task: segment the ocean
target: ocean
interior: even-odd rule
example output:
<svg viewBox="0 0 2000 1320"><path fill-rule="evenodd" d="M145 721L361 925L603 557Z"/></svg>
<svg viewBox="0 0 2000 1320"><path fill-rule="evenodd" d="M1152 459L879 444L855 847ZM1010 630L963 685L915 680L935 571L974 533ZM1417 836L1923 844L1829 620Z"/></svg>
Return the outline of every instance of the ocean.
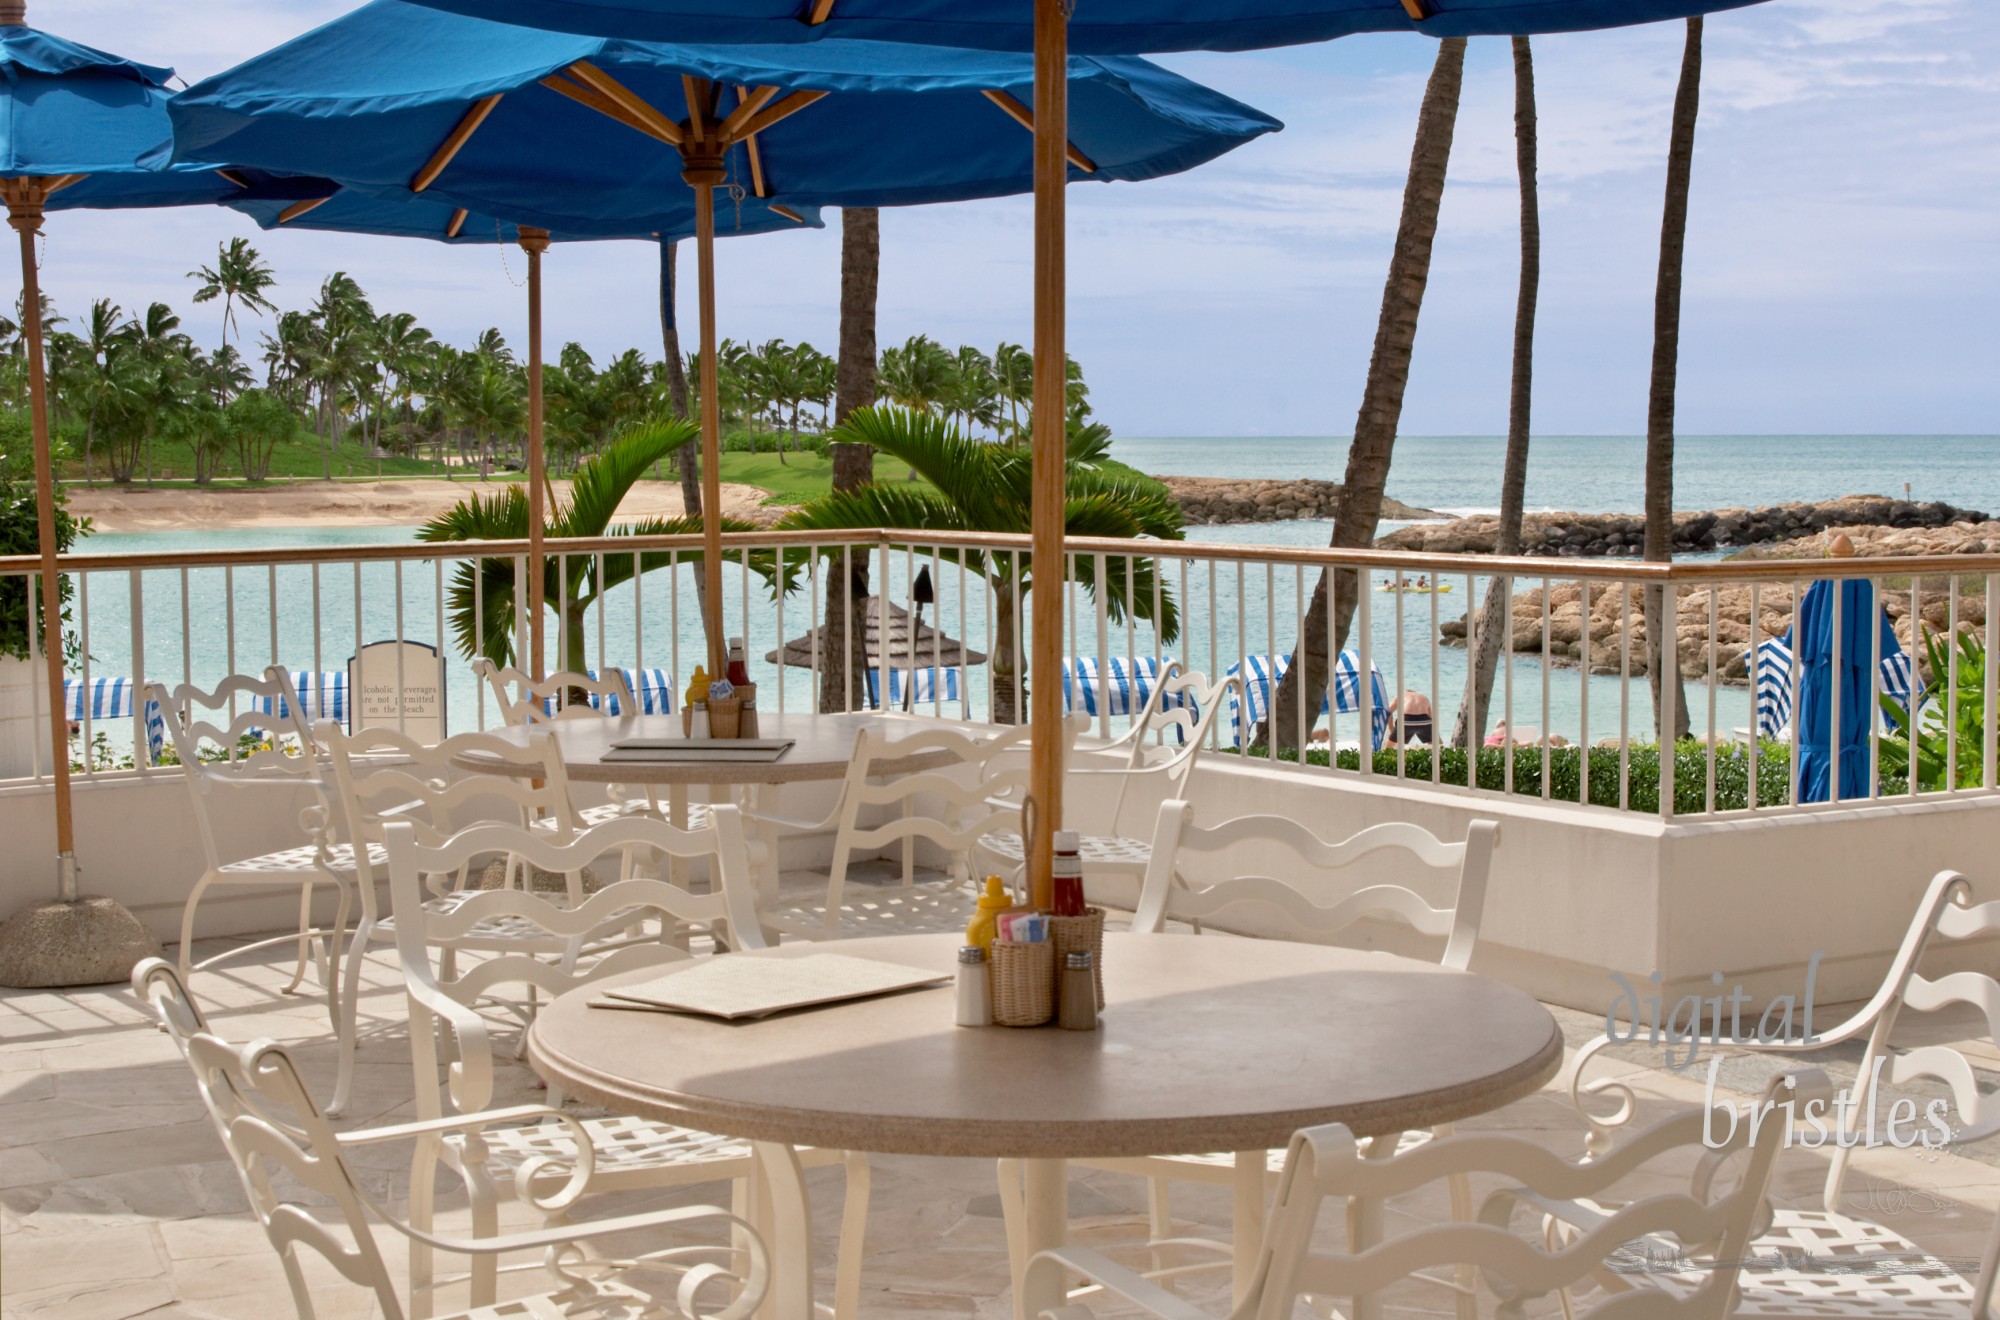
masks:
<svg viewBox="0 0 2000 1320"><path fill-rule="evenodd" d="M1870 494L1936 500L1983 512L2000 513L2000 436L1682 436L1676 443L1675 508L1696 510ZM1118 437L1111 452L1120 461L1155 475L1342 479L1347 437ZM1643 508L1644 440L1637 437L1538 436L1531 444L1525 506L1531 511L1638 512ZM1398 439L1386 493L1409 504L1455 514L1496 511L1505 443L1502 437L1411 437Z"/></svg>
<svg viewBox="0 0 2000 1320"><path fill-rule="evenodd" d="M203 681L277 662L298 670L341 668L356 642L399 635L439 646L446 654L452 726L474 728L482 701L438 617L436 579L429 567L376 565L313 574L302 568L194 574L186 585L175 571L146 571L145 666L155 678ZM1944 500L1986 512L2000 509L2000 437L1694 437L1680 440L1677 507L1692 509L1875 493ZM1165 584L1182 606L1182 635L1161 647L1145 624L1107 623L1105 641L1110 654L1172 654L1192 668L1218 673L1248 654L1289 653L1291 619L1314 577L1288 569L1231 569L1168 559ZM1439 621L1457 618L1471 597L1462 582L1449 597L1371 595L1370 648L1390 693L1407 688L1433 695L1441 726L1452 720L1466 676L1463 652L1441 647L1431 663L1432 606ZM1132 438L1115 441L1114 455L1142 470L1164 475L1339 477L1345 442L1326 438ZM675 584L666 572L648 573L641 600L627 587L611 593L601 627L594 611L587 626L610 664L669 666L681 685L700 652L691 568ZM1529 508L1635 512L1640 506L1643 441L1627 437L1559 437L1536 441L1528 491ZM1622 693L1618 679L1515 657L1503 674L1503 692L1512 685L1513 722L1593 740L1616 731L1621 702L1628 701L1635 732L1651 722L1643 682ZM1453 513L1493 509L1504 441L1496 437L1417 437L1401 440L1388 492L1409 503ZM376 527L96 535L81 544L84 552L404 543L413 539L410 528ZM84 602L93 675L132 673L129 592L121 579L94 578ZM806 632L813 601L798 594L786 600L782 619L764 600L764 589L731 566L725 593L733 632L747 616L753 663L785 637ZM1320 547L1331 533L1325 520L1189 528L1191 541ZM961 598L954 565L937 566L945 631L989 651L991 627L978 585ZM1695 727L1728 730L1750 722L1749 692L1725 687L1710 715L1705 689L1690 689ZM791 669L770 685L789 709L810 709L810 675ZM1093 605L1078 591L1070 608L1079 651L1096 641ZM891 569L890 598L906 600L912 567L898 554ZM984 711L985 678L969 674L975 715ZM1337 738L1359 737L1355 715L1336 721ZM683 609L677 628L669 605L677 589ZM179 646L183 619L191 626L193 646Z"/></svg>

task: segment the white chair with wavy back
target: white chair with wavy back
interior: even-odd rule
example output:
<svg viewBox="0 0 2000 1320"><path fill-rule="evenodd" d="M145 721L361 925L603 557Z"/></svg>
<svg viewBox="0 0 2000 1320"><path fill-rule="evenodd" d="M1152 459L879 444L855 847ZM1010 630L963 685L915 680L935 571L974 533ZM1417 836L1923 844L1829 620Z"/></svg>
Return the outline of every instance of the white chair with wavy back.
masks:
<svg viewBox="0 0 2000 1320"><path fill-rule="evenodd" d="M1859 1125L1882 1106L1882 1089L1921 1081L1945 1092L1943 1120L1952 1128L1951 1144L1976 1142L2000 1134L2000 1093L1982 1088L1978 1071L1991 1069L2000 1035L2000 980L1989 970L2000 963L1993 950L2000 937L2000 899L1974 905L1970 880L1955 871L1934 876L1881 990L1861 1011L1811 1043L1747 1045L1758 1053L1783 1057L1866 1036L1851 1104L1842 1111L1818 1210L1778 1208L1769 1227L1750 1245L1753 1260L1813 1260L1811 1268L1743 1269L1736 1315L1757 1320L1776 1317L1843 1317L1849 1320L1959 1320L1993 1306L1997 1236L1973 1279L1884 1224L1847 1211L1846 1185ZM1630 1088L1616 1079L1600 1079L1573 1091L1573 1098L1610 1092L1621 1101L1616 1115L1593 1117L1594 1150L1617 1150L1611 1131L1630 1118L1636 1099ZM1930 1134L1929 1115L1907 1094L1891 1103L1889 1118L1907 1103L1905 1135ZM1918 970L1926 955L1956 954L1965 968L1929 977ZM1979 1064L1941 1036L1965 1031L1968 1021L1983 1051ZM1867 1258L1917 1260L1925 1267L1884 1273L1861 1267ZM1639 1277L1628 1286L1676 1291L1685 1285L1672 1277ZM1899 1049L1893 1041L1899 1030L1921 1041ZM1928 1014L1973 1011L1940 1024ZM1603 1047L1594 1040L1579 1068Z"/></svg>
<svg viewBox="0 0 2000 1320"><path fill-rule="evenodd" d="M327 988L329 1012L338 1023L338 964L341 938L352 906L354 859L329 837L323 776L291 676L282 666L271 666L262 677L231 675L209 691L187 683L170 689L159 682L147 683L148 699L156 705L186 781L205 866L183 908L178 964L183 980L224 960L287 941L297 941L297 963L284 993L295 992L313 965ZM196 964L191 956L200 899L213 889L295 889L299 899L298 932L243 944ZM299 815L302 843L266 853L237 857L223 846L220 828L228 811L242 811L249 820L266 813L275 790L312 789L317 801ZM334 927L322 930L313 924L311 906L321 885L332 886L339 897ZM258 708L264 702L275 715Z"/></svg>
<svg viewBox="0 0 2000 1320"><path fill-rule="evenodd" d="M858 733L846 776L831 810L820 819L797 819L764 812L745 813L766 834L765 851L775 859L779 832L836 832L824 901L767 906L762 914L768 930L814 940L963 929L971 909L975 862L989 860L983 845L997 830L1019 832L1021 809L1011 798L1026 790L1028 726L1020 726L983 740L954 730L917 727L912 730L869 727ZM894 851L902 858L901 885L857 888L848 883L854 861ZM917 843L925 841L943 853L951 873L946 882L916 882L914 868ZM951 763L942 769L903 773L895 769L900 762L946 754Z"/></svg>
<svg viewBox="0 0 2000 1320"><path fill-rule="evenodd" d="M396 922L395 937L408 993L418 1115L426 1119L476 1112L493 1103L495 1024L516 1025L528 1020L522 1001L502 994L510 990L553 996L634 969L667 965L696 956L666 938L589 943L591 937L646 912L667 933L691 924L740 949L762 947L740 816L734 806L717 806L704 828L686 831L645 816L607 822L565 841L507 824L476 825L435 843L425 843L412 823L394 822L385 827ZM495 1233L499 1201L531 1187L539 1159L574 1159L579 1130L596 1152L587 1192L671 1188L719 1180L736 1183L735 1204L743 1205L754 1160L748 1143L627 1115L553 1125L541 1123L485 1128L476 1142L448 1135L420 1144L412 1171L411 1222L428 1231L433 1216L436 1167L442 1163L463 1178L471 1204L475 1239ZM528 890L505 889L474 892L449 911L434 911L425 902L424 876L452 872L487 855L517 856L550 872L565 873L636 847L711 867L711 891L699 896L661 879L625 878L568 907ZM844 1319L856 1313L869 1184L866 1157L830 1151L801 1151L802 1165L845 1165L848 1186L836 1283L835 1314ZM572 950L558 961L507 948L460 970L440 955L494 920L535 927ZM412 1295L426 1298L433 1288L431 1252L420 1243L411 1249ZM490 1265L474 1260L473 1300L492 1300L495 1282Z"/></svg>
<svg viewBox="0 0 2000 1320"><path fill-rule="evenodd" d="M1462 842L1448 843L1407 821L1378 824L1333 843L1288 817L1238 817L1211 828L1197 826L1191 803L1171 799L1161 808L1151 842L1151 860L1130 929L1136 934L1160 933L1177 922L1197 929L1232 909L1257 909L1280 920L1279 938L1370 947L1373 933L1356 927L1366 921L1395 923L1441 944L1437 959L1443 967L1466 971L1479 933L1498 825L1474 820ZM1280 1151L1073 1161L1081 1166L1148 1177L1150 1227L1156 1258L1169 1244L1240 1258L1255 1243L1264 1196L1281 1171ZM1171 1188L1175 1183L1226 1186L1235 1190L1236 1224L1233 1244L1177 1237L1172 1230ZM1342 878L1364 863L1379 867L1383 853L1440 877L1429 898L1406 885L1378 878L1334 901L1322 902L1300 886L1311 877L1337 893ZM1219 860L1227 878L1207 884L1186 882L1184 864L1203 857ZM1459 1217L1470 1215L1469 1189L1453 1188ZM1405 1133L1405 1145L1416 1145L1449 1131ZM1012 1200L1014 1179L1002 1174L1003 1195Z"/></svg>
<svg viewBox="0 0 2000 1320"><path fill-rule="evenodd" d="M1241 679L1231 674L1213 682L1203 673L1185 671L1177 660L1168 662L1128 730L1104 747L1088 749L1065 768L1065 827L1079 831L1084 877L1143 877L1152 857L1151 832L1161 802L1185 799L1199 759L1230 694L1241 695ZM980 841L986 851L1018 868L1026 857L1020 832L1000 832ZM1112 795L1107 808L1086 813L1069 806L1072 790L1099 789ZM1124 761L1119 765L1102 764L1110 758ZM1076 717L1087 727L1088 717Z"/></svg>
<svg viewBox="0 0 2000 1320"><path fill-rule="evenodd" d="M568 781L552 736L532 738L526 747L482 733L459 734L433 746L391 729L363 729L349 736L337 723L321 722L313 733L327 752L339 843L354 867L360 912L342 970L339 1073L329 1114L343 1114L348 1103L358 1040L358 999L365 956L373 942L394 942L394 917L384 913L378 889L388 883L385 827L392 822L410 823L424 842L439 843L457 828L481 820L500 820L567 841L583 828L571 804ZM498 916L469 931L453 948L473 952L524 950L543 956L564 956L569 945L531 927ZM480 887L462 871L425 877L424 907L432 911L451 911ZM509 887L531 883L531 870L517 857L506 858L500 884ZM575 907L586 897L583 873L566 873L561 901ZM458 758L477 755L495 763L495 773L470 774L457 767Z"/></svg>
<svg viewBox="0 0 2000 1320"><path fill-rule="evenodd" d="M613 707L626 714L640 709L623 670L606 669L600 677L563 670L537 682L519 668L498 666L481 656L470 663L473 671L492 692L506 724L520 726L567 720L620 718L607 713ZM608 803L579 809L584 825L596 825L629 813L659 816L685 828L700 828L705 824L707 805L686 803L684 788L674 787L664 803L650 786L640 786L637 792L622 784L607 785Z"/></svg>
<svg viewBox="0 0 2000 1320"><path fill-rule="evenodd" d="M1786 1132L1782 1124L1744 1125L1714 1148L1704 1144L1704 1111L1698 1108L1671 1115L1603 1158L1572 1162L1532 1140L1509 1135L1460 1135L1388 1154L1336 1124L1295 1133L1287 1151L1249 1290L1228 1314L1232 1320L1290 1320L1301 1304L1345 1304L1344 1315L1369 1320L1394 1302L1421 1303L1423 1298L1390 1293L1399 1284L1443 1282L1424 1272L1444 1267L1477 1277L1496 1298L1499 1320L1522 1320L1528 1304L1625 1266L1681 1268L1690 1285L1684 1295L1610 1296L1583 1313L1608 1320L1722 1320L1731 1314L1738 1270L1687 1264L1692 1257L1732 1263L1745 1257ZM1209 1313L1089 1249L1065 1248L1039 1254L1028 1266L1036 1296L1058 1295L1068 1275L1080 1275L1136 1314L1167 1320L1212 1320ZM1577 1240L1557 1241L1514 1217L1570 1201L1612 1198L1629 1186L1642 1193ZM1484 1197L1475 1217L1442 1222L1432 1209L1441 1183L1467 1185L1475 1178L1505 1184ZM1315 1227L1327 1200L1344 1201L1349 1235L1343 1250L1314 1249ZM1831 1096L1824 1073L1801 1074L1796 1093L1774 1084L1767 1100ZM1087 1320L1096 1311L1077 1302L1042 1311L1038 1320ZM1684 1172L1690 1155L1697 1157L1692 1178ZM1732 1178L1724 1166L1739 1160Z"/></svg>
<svg viewBox="0 0 2000 1320"><path fill-rule="evenodd" d="M568 1225L562 1218L593 1180L595 1153L576 1119L548 1106L529 1105L337 1133L319 1110L287 1048L264 1039L236 1046L214 1034L172 966L152 958L135 969L132 983L189 1062L202 1101L238 1174L251 1211L278 1253L298 1317L311 1320L327 1300L324 1285L307 1281L301 1248L320 1254L344 1279L369 1293L385 1320L402 1320L406 1313L375 1231L378 1221L410 1240L412 1247L466 1254L496 1265L502 1255L535 1252L538 1258L506 1267L509 1273L545 1269L551 1291L457 1313L451 1320L664 1320L669 1313L657 1300L662 1272L678 1278L676 1315L747 1320L761 1303L768 1286L769 1262L762 1243L745 1221L716 1207L697 1205ZM349 1152L386 1143L429 1141L447 1134L465 1141L497 1128L531 1122L559 1125L576 1134L568 1161L549 1161L522 1182L522 1192L550 1220L541 1228L471 1239L442 1236L394 1215L350 1165ZM590 1253L592 1244L624 1234L673 1235L712 1225L717 1242L656 1248L637 1256Z"/></svg>

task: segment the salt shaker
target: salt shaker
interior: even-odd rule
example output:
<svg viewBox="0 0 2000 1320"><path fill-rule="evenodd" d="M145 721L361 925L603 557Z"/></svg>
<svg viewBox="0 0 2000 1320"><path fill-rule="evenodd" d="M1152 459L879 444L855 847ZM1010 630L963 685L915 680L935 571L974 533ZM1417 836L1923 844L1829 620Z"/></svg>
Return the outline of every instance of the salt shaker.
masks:
<svg viewBox="0 0 2000 1320"><path fill-rule="evenodd" d="M1058 991L1059 1008L1058 1023L1061 1028L1069 1030L1095 1030L1098 1025L1093 953L1087 949L1066 953Z"/></svg>
<svg viewBox="0 0 2000 1320"><path fill-rule="evenodd" d="M966 945L959 950L956 977L956 1025L976 1027L993 1025L990 991L990 976L985 949L977 945Z"/></svg>

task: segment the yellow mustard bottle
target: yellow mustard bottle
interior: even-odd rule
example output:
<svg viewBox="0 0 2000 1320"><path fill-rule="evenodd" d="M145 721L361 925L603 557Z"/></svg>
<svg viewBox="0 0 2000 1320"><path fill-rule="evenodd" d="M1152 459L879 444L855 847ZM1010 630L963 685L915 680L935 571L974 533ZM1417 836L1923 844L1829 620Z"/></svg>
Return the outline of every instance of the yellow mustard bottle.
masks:
<svg viewBox="0 0 2000 1320"><path fill-rule="evenodd" d="M966 930L966 944L989 950L997 937L997 917L1013 906L1012 899L999 876L987 876L985 891L978 898L975 912Z"/></svg>

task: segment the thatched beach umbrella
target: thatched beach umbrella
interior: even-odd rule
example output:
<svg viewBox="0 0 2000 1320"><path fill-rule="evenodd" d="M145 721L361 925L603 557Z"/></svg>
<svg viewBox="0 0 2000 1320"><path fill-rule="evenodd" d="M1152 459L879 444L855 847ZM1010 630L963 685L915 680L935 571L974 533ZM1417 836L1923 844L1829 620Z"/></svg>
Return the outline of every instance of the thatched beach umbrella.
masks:
<svg viewBox="0 0 2000 1320"><path fill-rule="evenodd" d="M912 614L892 601L862 597L853 604L864 620L863 641L869 668L932 668L949 669L985 663L989 657L926 623L918 623L912 636ZM765 654L766 663L812 669L816 658L834 655L845 639L830 636L828 627L823 625ZM888 638L886 653L883 643L883 615L887 614Z"/></svg>

